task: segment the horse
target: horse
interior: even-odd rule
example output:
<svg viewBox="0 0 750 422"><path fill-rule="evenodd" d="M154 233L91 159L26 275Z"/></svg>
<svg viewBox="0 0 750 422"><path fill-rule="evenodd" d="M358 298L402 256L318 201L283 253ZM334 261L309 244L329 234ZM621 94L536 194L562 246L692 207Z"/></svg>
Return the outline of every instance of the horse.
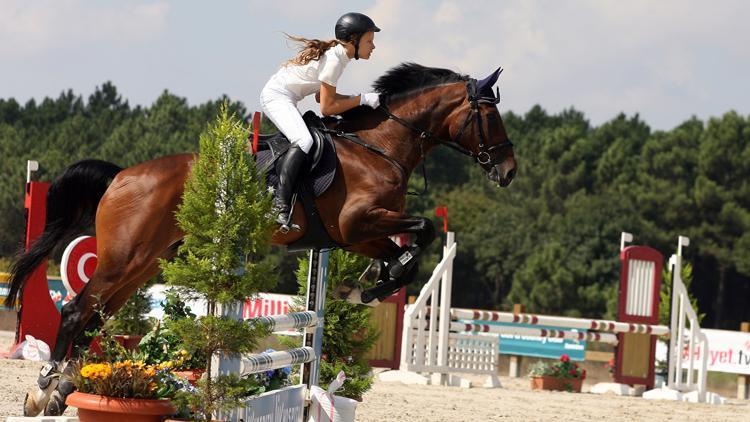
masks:
<svg viewBox="0 0 750 422"><path fill-rule="evenodd" d="M329 238L345 249L380 262L377 287L358 293L360 302L372 302L397 290L414 278L417 256L436 238L433 222L427 218L405 214L407 180L428 152L439 145L446 145L472 158L498 186L507 188L517 172L513 148L497 107L499 95L492 91L502 69L498 69L480 81L447 69L425 67L414 63L403 63L388 71L375 81L374 88L381 96L381 106L375 110L360 106L327 125L332 131L338 159L335 176L329 189L314 200ZM173 259L184 234L177 225L174 213L181 202L185 183L197 154L187 153L158 158L126 168L98 160L85 160L68 167L49 188L45 231L29 251L21 255L11 268L6 306L14 303L30 273L61 242L94 225L97 242L98 266L83 290L62 309L60 325L50 361L40 371L37 388L28 393L24 405L24 414L33 416L44 410L44 415L61 415L65 408L65 397L75 389L61 374L69 372L72 365L62 367L72 345L73 353L91 343L85 332L99 327L102 322L96 307L111 315L121 308L132 294L159 271L159 259ZM272 242L277 245L290 245L299 239L309 225L298 202L293 208L293 225L300 229L274 233ZM414 245L400 247L389 237L401 233L414 234Z"/></svg>

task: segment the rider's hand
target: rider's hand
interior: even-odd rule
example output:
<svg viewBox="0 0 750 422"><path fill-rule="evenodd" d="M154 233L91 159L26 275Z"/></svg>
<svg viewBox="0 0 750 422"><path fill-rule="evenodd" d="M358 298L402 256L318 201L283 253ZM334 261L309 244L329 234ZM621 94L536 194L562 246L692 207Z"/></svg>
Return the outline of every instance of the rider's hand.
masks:
<svg viewBox="0 0 750 422"><path fill-rule="evenodd" d="M372 108L377 108L380 104L379 94L372 92L370 93L364 93L360 95L360 105L366 105Z"/></svg>

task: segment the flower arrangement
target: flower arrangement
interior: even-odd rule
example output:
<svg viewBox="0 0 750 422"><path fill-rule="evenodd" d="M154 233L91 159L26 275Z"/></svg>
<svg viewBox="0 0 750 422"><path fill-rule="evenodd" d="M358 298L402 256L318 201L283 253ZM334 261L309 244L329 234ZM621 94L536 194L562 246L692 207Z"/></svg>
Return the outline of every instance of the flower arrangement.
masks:
<svg viewBox="0 0 750 422"><path fill-rule="evenodd" d="M543 389L569 391L576 391L580 392L582 383L586 376L586 371L580 367L576 362L572 362L567 354L563 354L558 361L546 362L538 361L530 367L529 376L531 377L533 389Z"/></svg>
<svg viewBox="0 0 750 422"><path fill-rule="evenodd" d="M78 364L72 376L72 380L78 391L84 393L119 398L157 399L171 398L182 385L172 373L172 369L176 364L171 361L164 362L154 365L149 365L141 361L135 361L127 359L122 361L112 362L82 362Z"/></svg>
<svg viewBox="0 0 750 422"><path fill-rule="evenodd" d="M543 376L556 378L581 379L586 379L586 371L580 367L577 363L571 361L568 355L563 354L559 360L551 362L551 363L539 361L531 366L529 374L532 377L539 377Z"/></svg>

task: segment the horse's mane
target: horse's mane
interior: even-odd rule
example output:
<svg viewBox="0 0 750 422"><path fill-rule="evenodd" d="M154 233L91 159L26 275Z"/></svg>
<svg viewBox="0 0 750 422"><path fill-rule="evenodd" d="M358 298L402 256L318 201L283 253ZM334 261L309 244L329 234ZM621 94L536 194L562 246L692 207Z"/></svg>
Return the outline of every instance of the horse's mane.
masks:
<svg viewBox="0 0 750 422"><path fill-rule="evenodd" d="M466 81L468 76L459 74L448 69L426 67L412 62L405 62L389 70L375 81L373 85L374 90L380 94L385 101L393 100L402 97L407 96L416 91L421 91L427 88L443 84Z"/></svg>

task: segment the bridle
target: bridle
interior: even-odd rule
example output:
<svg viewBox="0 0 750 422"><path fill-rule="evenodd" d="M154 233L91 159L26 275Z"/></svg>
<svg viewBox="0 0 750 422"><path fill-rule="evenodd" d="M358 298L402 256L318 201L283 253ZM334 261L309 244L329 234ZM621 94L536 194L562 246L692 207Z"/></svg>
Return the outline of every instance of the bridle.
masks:
<svg viewBox="0 0 750 422"><path fill-rule="evenodd" d="M471 158L486 169L487 165L494 166L503 162L505 158L500 159L497 157L493 159L491 155L496 150L514 145L510 139L498 144L488 146L482 123L482 116L479 110L481 104L498 104L500 100L499 89L495 96L483 96L478 93L476 79L469 78L466 83L467 97L470 104L470 109L457 135L448 142L434 135L429 131L419 129L411 123L391 113L385 105L380 104L379 109L385 113L389 119L398 123L414 132L419 134L420 141L419 145L421 157L424 184L422 193L406 192L410 195L420 195L426 193L428 186L425 163L424 140L432 140L439 144L445 145ZM349 140L381 156L399 169L405 177L408 173L402 164L394 158L389 156L384 150L361 140L357 134L344 132L340 130L326 128L321 131ZM480 140L478 153L474 153L460 144L461 140L466 129L471 124L473 116L478 126Z"/></svg>
<svg viewBox="0 0 750 422"><path fill-rule="evenodd" d="M430 131L422 130L413 125L409 122L393 114L382 104L380 107L389 119L393 120L405 127L419 134L421 140L431 139L439 143L454 149L461 153L474 159L474 161L483 166L489 165L493 166L500 163L505 159L492 158L491 153L499 149L507 147L513 147L513 144L509 138L504 142L494 145L487 146L486 137L484 132L481 112L478 111L481 104L491 104L496 105L500 102L499 92L494 96L482 96L477 91L477 79L469 78L466 83L467 95L468 101L470 105L470 109L459 131L453 140L446 141L432 134ZM480 140L478 153L474 153L461 145L460 142L466 129L472 121L472 116L476 116L476 123L478 127Z"/></svg>

